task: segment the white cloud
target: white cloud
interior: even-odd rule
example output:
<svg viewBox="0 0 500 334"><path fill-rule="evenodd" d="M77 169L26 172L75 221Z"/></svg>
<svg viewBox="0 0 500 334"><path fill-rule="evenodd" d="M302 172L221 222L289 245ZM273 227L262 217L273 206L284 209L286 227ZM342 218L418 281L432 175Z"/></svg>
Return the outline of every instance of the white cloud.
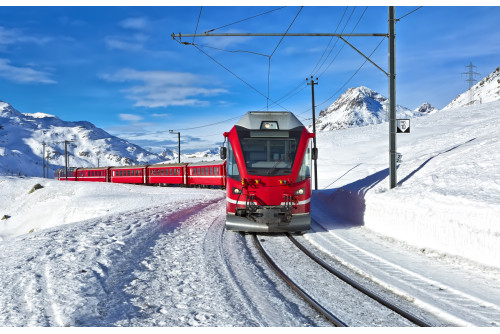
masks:
<svg viewBox="0 0 500 334"><path fill-rule="evenodd" d="M29 36L25 34L19 29L7 29L0 26L0 45L6 45L20 43L30 43L40 45L45 44L53 39L49 37L33 36Z"/></svg>
<svg viewBox="0 0 500 334"><path fill-rule="evenodd" d="M25 83L35 83L54 84L58 82L49 78L49 73L38 71L30 67L18 67L10 64L10 60L2 58L0 58L0 77L11 81Z"/></svg>
<svg viewBox="0 0 500 334"><path fill-rule="evenodd" d="M119 22L119 26L123 28L130 29L144 29L148 27L149 26L149 22L146 18L142 17L138 17L134 18L129 18Z"/></svg>
<svg viewBox="0 0 500 334"><path fill-rule="evenodd" d="M143 119L143 117L137 115L131 114L119 114L120 119L127 121L131 121L135 122L139 121Z"/></svg>
<svg viewBox="0 0 500 334"><path fill-rule="evenodd" d="M208 106L210 102L199 98L204 97L215 96L228 91L220 88L211 88L199 87L204 80L200 77L191 73L163 71L139 71L132 69L124 69L114 74L107 74L100 76L104 79L111 82L137 82L140 84L124 90L128 98L135 101L135 106L150 107L148 108L175 106Z"/></svg>

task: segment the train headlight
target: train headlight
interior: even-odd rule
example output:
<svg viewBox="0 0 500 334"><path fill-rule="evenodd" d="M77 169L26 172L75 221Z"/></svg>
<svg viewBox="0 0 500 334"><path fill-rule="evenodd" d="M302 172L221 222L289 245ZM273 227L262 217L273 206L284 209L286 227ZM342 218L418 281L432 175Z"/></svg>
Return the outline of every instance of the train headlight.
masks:
<svg viewBox="0 0 500 334"><path fill-rule="evenodd" d="M237 195L241 194L241 189L234 187L233 188L233 194L239 194Z"/></svg>
<svg viewBox="0 0 500 334"><path fill-rule="evenodd" d="M279 130L278 122L274 121L263 121L261 124L261 130Z"/></svg>
<svg viewBox="0 0 500 334"><path fill-rule="evenodd" d="M295 190L295 195L304 195L305 193L305 188L302 188L300 189L296 191Z"/></svg>

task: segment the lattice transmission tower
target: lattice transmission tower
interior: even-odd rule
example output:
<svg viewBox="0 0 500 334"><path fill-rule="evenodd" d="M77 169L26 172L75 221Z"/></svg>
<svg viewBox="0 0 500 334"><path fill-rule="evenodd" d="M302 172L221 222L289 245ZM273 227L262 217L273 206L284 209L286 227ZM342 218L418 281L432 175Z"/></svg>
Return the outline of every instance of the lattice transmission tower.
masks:
<svg viewBox="0 0 500 334"><path fill-rule="evenodd" d="M461 73L467 75L467 79L464 81L467 81L469 83L468 98L468 104L471 104L473 96L472 90L471 89L477 81L474 77L476 75L480 75L479 73L475 72L474 73L474 68L476 68L476 66L472 65L472 63L470 60L470 64L465 67L470 69L466 72Z"/></svg>

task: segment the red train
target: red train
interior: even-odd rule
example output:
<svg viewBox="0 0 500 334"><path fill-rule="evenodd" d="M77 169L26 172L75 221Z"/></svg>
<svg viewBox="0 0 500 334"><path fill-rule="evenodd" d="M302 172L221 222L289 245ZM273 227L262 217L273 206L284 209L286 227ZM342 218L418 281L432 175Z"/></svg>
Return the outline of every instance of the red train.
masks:
<svg viewBox="0 0 500 334"><path fill-rule="evenodd" d="M225 159L227 154L227 181L226 226L227 230L262 232L305 231L310 229L311 171L311 160L317 156L317 151L310 148L310 140L313 136L299 120L291 112L249 112L228 132L223 134L228 140L227 148L222 147L221 158Z"/></svg>
<svg viewBox="0 0 500 334"><path fill-rule="evenodd" d="M62 180L77 181L103 182L140 184L163 185L202 186L208 186L225 187L226 183L225 165L226 161L210 161L212 162L182 163L147 165L126 166L116 167L84 168L72 168L68 170L68 176L66 179L65 169L59 169L55 174L55 179Z"/></svg>
<svg viewBox="0 0 500 334"><path fill-rule="evenodd" d="M221 148L221 161L117 167L87 168L70 169L66 178L64 169L57 171L55 178L62 180L165 185L210 186L225 187L227 192L226 213L226 229L237 231L262 232L306 231L310 229L311 173L311 160L317 158L317 151L311 147L310 140L313 136L299 120L290 112L249 112L228 132L223 134L229 143Z"/></svg>

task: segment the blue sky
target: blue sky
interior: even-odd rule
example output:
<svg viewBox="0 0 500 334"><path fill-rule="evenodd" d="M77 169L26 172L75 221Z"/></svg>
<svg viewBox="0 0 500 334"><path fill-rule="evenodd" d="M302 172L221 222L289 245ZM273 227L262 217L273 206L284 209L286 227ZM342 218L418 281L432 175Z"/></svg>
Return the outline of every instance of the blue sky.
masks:
<svg viewBox="0 0 500 334"><path fill-rule="evenodd" d="M250 110L266 110L268 92L271 101L278 101L279 106L270 104L269 110L287 109L299 115L305 124L309 124L311 115L311 91L305 79L311 75L319 77L319 85L315 86L317 113L332 103L348 88L364 85L387 96L388 82L385 75L368 62L362 67L364 59L341 41L327 37L286 37L280 42L280 37L198 37L193 41L198 47L180 44L171 38L172 33L193 33L198 25L198 33L214 29L218 32L285 32L291 24L289 32L334 32L387 33L387 6L286 7L240 6L233 7L211 6L199 6L177 7L37 7L25 6L20 7L0 7L0 100L10 103L21 112L29 113L40 112L52 114L66 121L87 120L113 134L155 151L165 148L177 149L177 136L168 133L169 129L181 131L182 149L194 151L211 147L222 140L221 133L229 130L241 115ZM500 7L431 7L422 8L401 19L396 26L397 104L413 109L426 101L440 109L469 87L462 74L471 60L482 78L500 66ZM373 53L372 60L387 70L387 40L380 37L352 37L349 41L366 54ZM401 17L417 8L413 6L397 6L396 17ZM272 10L272 12L238 23L232 23ZM193 43L192 37L181 40Z"/></svg>

